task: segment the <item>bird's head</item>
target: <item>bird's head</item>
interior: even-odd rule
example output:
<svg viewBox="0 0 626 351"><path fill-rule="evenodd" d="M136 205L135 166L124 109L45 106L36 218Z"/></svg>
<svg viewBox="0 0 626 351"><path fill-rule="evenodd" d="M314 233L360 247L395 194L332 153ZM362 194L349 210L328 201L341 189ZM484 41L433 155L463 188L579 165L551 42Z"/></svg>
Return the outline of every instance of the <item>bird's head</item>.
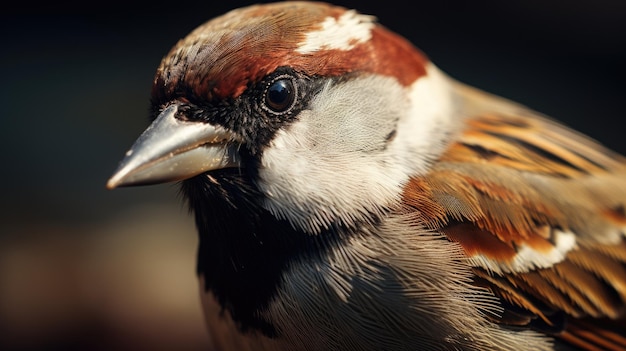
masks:
<svg viewBox="0 0 626 351"><path fill-rule="evenodd" d="M236 173L246 178L259 194L258 204L277 218L288 220L294 227L315 234L333 224L350 225L381 212L399 200L402 186L412 176L426 171L430 162L441 153L453 129L453 99L446 78L408 41L376 23L373 17L342 8L316 2L280 2L237 9L203 24L177 43L161 62L156 74L152 90L153 122L127 153L118 170L108 182L108 188L208 177L219 187L219 172Z"/></svg>

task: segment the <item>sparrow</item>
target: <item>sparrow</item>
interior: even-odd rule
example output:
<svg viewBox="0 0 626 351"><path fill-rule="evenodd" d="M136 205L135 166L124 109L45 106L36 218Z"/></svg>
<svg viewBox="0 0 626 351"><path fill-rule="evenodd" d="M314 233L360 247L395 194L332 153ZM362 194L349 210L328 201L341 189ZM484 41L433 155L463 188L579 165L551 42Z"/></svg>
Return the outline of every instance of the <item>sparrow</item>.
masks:
<svg viewBox="0 0 626 351"><path fill-rule="evenodd" d="M218 350L551 350L555 349L626 350L626 159L599 143L527 107L458 82L444 73L408 40L384 27L372 16L338 6L316 2L283 2L239 8L206 22L179 41L163 59L156 72L151 93L152 123L125 155L107 188L177 181L195 217L199 238L197 269L205 319Z"/></svg>

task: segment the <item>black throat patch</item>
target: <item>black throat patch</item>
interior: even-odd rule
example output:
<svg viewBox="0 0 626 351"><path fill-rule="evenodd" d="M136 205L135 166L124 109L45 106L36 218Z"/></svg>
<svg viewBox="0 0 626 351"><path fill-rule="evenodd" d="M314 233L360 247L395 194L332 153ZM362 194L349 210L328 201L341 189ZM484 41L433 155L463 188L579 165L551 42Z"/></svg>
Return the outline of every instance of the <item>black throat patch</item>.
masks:
<svg viewBox="0 0 626 351"><path fill-rule="evenodd" d="M286 221L277 219L259 205L262 198L243 169L234 169L217 170L182 182L182 191L187 198L191 209L195 212L196 223L199 234L199 244L197 272L204 277L205 284L204 289L213 293L223 310L227 310L242 331L258 331L269 337L278 337L278 330L260 315L267 307L279 289L282 275L292 261L299 259L313 259L320 256L351 235L349 230L342 228L333 228L317 235L310 235L295 229Z"/></svg>

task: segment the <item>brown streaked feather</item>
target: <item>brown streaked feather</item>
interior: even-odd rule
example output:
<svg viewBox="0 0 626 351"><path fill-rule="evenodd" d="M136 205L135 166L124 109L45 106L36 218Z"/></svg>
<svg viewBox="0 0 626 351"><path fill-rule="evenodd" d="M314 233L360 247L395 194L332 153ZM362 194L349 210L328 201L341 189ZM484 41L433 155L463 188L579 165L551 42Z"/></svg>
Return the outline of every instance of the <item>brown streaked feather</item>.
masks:
<svg viewBox="0 0 626 351"><path fill-rule="evenodd" d="M577 266L582 268L594 274L597 278L601 278L605 281L610 282L615 291L619 295L621 299L626 301L626 267L624 264L625 260L618 261L613 258L606 255L600 251L598 251L591 249L593 250L580 250L572 251L568 256L568 260Z"/></svg>
<svg viewBox="0 0 626 351"><path fill-rule="evenodd" d="M626 240L614 245L592 245L594 251L597 251L616 260L618 260L622 262L626 262Z"/></svg>
<svg viewBox="0 0 626 351"><path fill-rule="evenodd" d="M583 317L587 315L594 317L599 317L600 315L599 311L594 305L590 303L589 299L567 279L558 274L554 269L551 268L545 269L538 270L539 275L548 283L567 296L570 301L571 308L575 308L579 312L571 315L575 317ZM538 290L537 292L540 296L544 293ZM518 291L518 293L525 293L522 291Z"/></svg>
<svg viewBox="0 0 626 351"><path fill-rule="evenodd" d="M462 222L457 224L449 223L443 230L447 237L451 240L460 243L467 255L472 256L478 254L484 254L494 259L503 261L510 260L516 255L516 251L511 242L506 242L501 240L496 236L491 233L473 224L465 222Z"/></svg>
<svg viewBox="0 0 626 351"><path fill-rule="evenodd" d="M583 320L577 320L573 321L569 324L568 329L561 334L560 338L567 341L579 349L592 350L601 350L622 351L626 350L626 336L623 335L626 328L626 323L623 322L616 325L614 321L604 319L591 321L587 319Z"/></svg>
<svg viewBox="0 0 626 351"><path fill-rule="evenodd" d="M494 294L508 303L526 310L536 317L538 317L550 324L551 324L550 319L546 316L549 314L544 311L532 301L530 295L520 294L516 286L505 279L488 273L481 269L475 269L474 271L477 276L483 280L487 284L480 284L493 290ZM499 316L499 322L509 324L508 321ZM528 322L530 323L531 319L529 317ZM513 324L518 325L518 322Z"/></svg>
<svg viewBox="0 0 626 351"><path fill-rule="evenodd" d="M252 84L256 83L279 67L287 66L309 76L337 76L355 71L395 77L402 85L409 86L426 73L427 57L417 51L407 40L376 23L374 18L370 16L360 18L374 24L371 30L371 39L346 50L321 47L312 54L308 52L302 53L297 50L305 40L307 34L322 29L328 19L338 19L343 15L352 13L345 8L324 4L310 6L305 2L278 2L273 4L255 5L235 10L205 23L177 43L162 61L154 79L152 95L155 100L176 97L191 97L211 100L238 97Z"/></svg>
<svg viewBox="0 0 626 351"><path fill-rule="evenodd" d="M537 272L529 272L513 276L508 276L509 280L514 279L524 282L525 289L524 290L536 297L545 301L556 309L563 311L569 315L577 317L584 315L579 305L572 303L572 297L543 276ZM519 290L515 293L520 294Z"/></svg>
<svg viewBox="0 0 626 351"><path fill-rule="evenodd" d="M618 318L623 315L624 307L624 301L614 294L612 282L608 281L603 281L588 271L576 266L568 259L555 265L554 270L566 281L572 286L567 291L568 293L573 290L577 290L582 295L589 300L590 304L595 307L598 311L595 317L599 317L606 316L612 318ZM613 262L617 265L619 262Z"/></svg>
<svg viewBox="0 0 626 351"><path fill-rule="evenodd" d="M487 286L508 306L528 311L534 318L513 310L505 311L498 321L505 324L533 326L538 319L555 328L559 323L552 317L564 312L570 321L562 332L556 334L570 344L585 349L626 349L626 329L609 332L600 327L586 328L576 322L582 318L604 318L608 326L626 317L626 188L626 159L582 135L523 107L459 84L458 90L463 109L468 111L465 129L425 176L410 180L405 189L404 200L418 212L428 227L442 232L452 241L459 243L474 267L478 285Z"/></svg>

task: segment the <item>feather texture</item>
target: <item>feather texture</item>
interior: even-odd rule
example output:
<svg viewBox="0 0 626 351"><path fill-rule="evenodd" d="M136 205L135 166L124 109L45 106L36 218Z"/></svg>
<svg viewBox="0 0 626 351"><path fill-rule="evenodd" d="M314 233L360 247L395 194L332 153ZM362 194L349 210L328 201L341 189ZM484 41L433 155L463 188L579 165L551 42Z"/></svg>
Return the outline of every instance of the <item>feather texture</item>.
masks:
<svg viewBox="0 0 626 351"><path fill-rule="evenodd" d="M319 2L281 2L238 9L203 24L178 43L162 61L155 76L152 94L154 122L131 149L108 187L184 178L181 189L195 215L200 238L198 266L207 321L218 346L228 350L519 350L552 350L559 347L626 351L626 209L626 159L586 137L523 106L451 80L409 42L375 22L374 17Z"/></svg>
<svg viewBox="0 0 626 351"><path fill-rule="evenodd" d="M626 310L626 216L624 212L626 201L626 160L587 138L526 108L461 85L456 85L461 103L466 103L465 129L425 176L411 179L404 190L404 201L419 213L427 227L445 233L449 240L460 243L477 277L477 285L486 286L503 301L508 311L494 318L501 323L554 329L557 336L577 347L616 349L626 348L626 338L613 332L596 333L582 327L576 321L587 317L604 318L608 321L624 317ZM571 321L562 323L562 314Z"/></svg>

